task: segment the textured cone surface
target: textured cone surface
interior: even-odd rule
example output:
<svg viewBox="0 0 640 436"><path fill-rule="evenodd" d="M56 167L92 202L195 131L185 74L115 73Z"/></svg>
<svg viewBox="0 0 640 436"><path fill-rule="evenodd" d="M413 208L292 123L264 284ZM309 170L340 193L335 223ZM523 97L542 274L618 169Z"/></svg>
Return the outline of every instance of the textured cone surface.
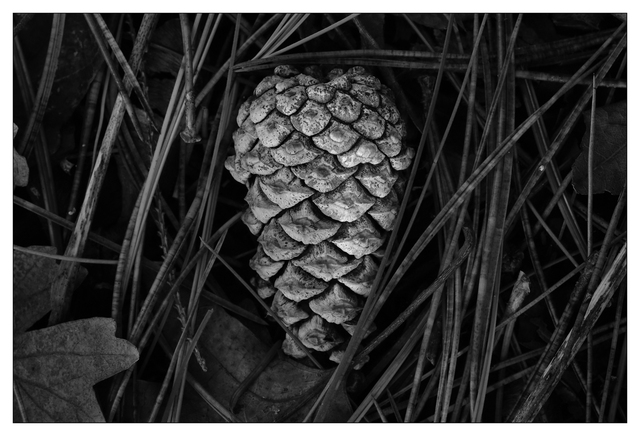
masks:
<svg viewBox="0 0 640 436"><path fill-rule="evenodd" d="M257 86L252 97L241 105L236 120L239 129L233 134L234 154L226 159L225 166L237 181L246 185L248 190L245 199L249 206L242 219L252 233L257 236L258 250L249 263L259 276L254 282L260 296L269 300L274 314L282 320L309 350L328 354L332 360L338 360L355 328L358 317L371 290L378 268L374 253L384 248L388 234L393 229L405 183L402 173L409 167L416 152L403 142L406 130L389 90L361 67L331 70L323 81L315 69L303 74L288 66L279 66ZM284 352L295 358L305 357L303 350L287 335L283 345Z"/></svg>

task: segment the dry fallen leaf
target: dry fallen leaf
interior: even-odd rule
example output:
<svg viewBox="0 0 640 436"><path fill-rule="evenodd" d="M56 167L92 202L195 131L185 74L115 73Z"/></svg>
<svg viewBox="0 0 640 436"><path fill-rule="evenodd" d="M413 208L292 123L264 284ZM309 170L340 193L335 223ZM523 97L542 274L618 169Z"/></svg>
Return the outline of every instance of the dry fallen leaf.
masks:
<svg viewBox="0 0 640 436"><path fill-rule="evenodd" d="M244 422L272 422L277 421L300 422L309 410L333 371L308 367L282 355L275 358L240 398L233 412L238 420ZM191 373L209 392L218 401L227 407L237 388L260 363L269 350L271 344L265 344L249 329L218 306L213 307L214 312L198 344L201 353L207 364L208 370L205 374L196 364L190 367ZM346 420L352 411L344 390L337 397L336 403L330 414L329 422L341 422ZM164 329L174 344L181 332L180 324L176 321ZM202 413L182 415L183 422L197 415L205 416L206 404L201 400Z"/></svg>
<svg viewBox="0 0 640 436"><path fill-rule="evenodd" d="M14 250L13 261L13 326L14 334L23 332L46 314L50 309L50 284L57 271L57 265L54 259ZM55 247L43 246L32 246L29 249L51 254L57 253Z"/></svg>
<svg viewBox="0 0 640 436"><path fill-rule="evenodd" d="M62 324L14 336L13 348L14 352L13 371L14 393L14 421L21 420L29 422L104 422L104 418L92 388L94 384L127 369L137 361L139 356L136 348L126 340L114 337L116 325L114 320L106 318L92 318ZM16 402L20 413L16 416Z"/></svg>
<svg viewBox="0 0 640 436"><path fill-rule="evenodd" d="M175 78L180 68L183 56L182 35L179 18L175 18L167 21L163 24L159 25L153 34L152 39L147 56L145 58L145 69L148 79L147 83L149 96L149 102L152 108L160 113L165 113L172 93Z"/></svg>
<svg viewBox="0 0 640 436"><path fill-rule="evenodd" d="M598 194L606 191L614 195L619 194L623 188L626 181L627 157L627 102L623 101L608 106L597 108L595 112L594 146L593 159L593 193ZM583 114L587 129L582 139L581 146L582 152L573 164L573 182L574 188L579 194L588 195L588 180L587 176L588 166L590 111Z"/></svg>
<svg viewBox="0 0 640 436"><path fill-rule="evenodd" d="M51 308L50 285L57 272L57 264L55 260L45 256L27 253L14 249L13 264L13 333L17 334L25 331L46 314ZM46 254L56 254L56 247L46 246L29 246L28 249ZM76 288L82 283L88 273L84 267L80 266L75 281Z"/></svg>
<svg viewBox="0 0 640 436"><path fill-rule="evenodd" d="M29 170L26 159L17 152L14 147L13 152L13 170L14 190L16 186L26 186L28 182ZM18 131L18 127L14 122L13 127L13 137L15 137Z"/></svg>

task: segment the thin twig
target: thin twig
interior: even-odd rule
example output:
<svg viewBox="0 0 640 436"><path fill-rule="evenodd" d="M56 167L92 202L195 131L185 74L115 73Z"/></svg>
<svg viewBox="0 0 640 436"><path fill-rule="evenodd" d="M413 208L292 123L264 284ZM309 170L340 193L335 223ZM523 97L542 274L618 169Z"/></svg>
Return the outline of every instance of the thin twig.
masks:
<svg viewBox="0 0 640 436"><path fill-rule="evenodd" d="M70 197L67 209L67 216L70 218L75 216L77 211L76 207L80 184L85 165L87 152L97 104L98 102L100 90L104 80L104 70L101 69L97 74L91 86L87 95L86 106L80 144L80 150L78 154L76 170L74 176Z"/></svg>

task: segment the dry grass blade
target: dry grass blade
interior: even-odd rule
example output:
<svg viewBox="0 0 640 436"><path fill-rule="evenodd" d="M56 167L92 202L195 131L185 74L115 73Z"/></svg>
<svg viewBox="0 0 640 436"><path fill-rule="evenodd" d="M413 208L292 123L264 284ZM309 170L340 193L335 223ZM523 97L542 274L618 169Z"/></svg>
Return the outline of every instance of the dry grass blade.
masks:
<svg viewBox="0 0 640 436"><path fill-rule="evenodd" d="M271 52L269 56L264 57L272 57L288 51L303 44L316 38L334 29L358 16L360 14L351 14L345 18L323 29L288 46L274 52Z"/></svg>
<svg viewBox="0 0 640 436"><path fill-rule="evenodd" d="M79 24L63 15L14 14L15 148L31 152L29 185L14 187L15 248L56 244L60 261L50 289L54 310L31 328L110 311L118 332L140 350L140 361L95 390L108 421L178 422L184 420L306 422L627 422L627 195L624 152L628 71L626 18L618 14L317 14L303 13L81 15ZM212 303L242 321L247 328L222 334L232 341L259 340L271 348L262 361L258 355L240 380L207 357L212 343L197 338L212 324ZM266 367L272 373L273 358L310 370L285 392L263 384ZM598 130L612 130L603 145L612 148L616 169L602 174ZM323 142L337 126L355 137L350 145L330 147ZM316 178L334 178L343 169L346 179L317 195ZM374 204L352 219L362 188ZM330 226L336 233L320 240L299 235ZM74 278L84 262L94 263L80 288ZM310 156L284 160L283 153L298 153L298 138ZM232 364L238 356L222 348L215 358ZM87 54L107 65L86 70ZM307 276L291 273L302 270L319 280L305 290ZM63 199L66 215L56 212L55 198ZM612 178L615 193L599 193ZM294 402L282 411L281 395ZM338 410L346 399L352 410Z"/></svg>
<svg viewBox="0 0 640 436"><path fill-rule="evenodd" d="M458 350L460 345L463 316L464 292L464 281L460 277L456 277L453 296L447 296L447 320L451 325L447 332L443 349L444 361L443 376L438 389L434 422L446 422L453 390L456 371ZM474 28L473 32L474 46L470 63L471 81L470 80L462 160L457 185L458 187L462 185L467 169L471 144L471 135L476 117L475 112L476 91L478 74L478 59L473 53L477 53L483 29L488 17L485 15L480 25L477 13L474 17ZM458 234L465 220L465 214L460 212L453 235ZM478 228L479 215L476 208L473 223L473 228ZM480 262L474 262L472 255L467 272L474 270L472 265ZM461 211L467 210L470 198L462 206ZM466 76L460 89L464 89L467 78ZM468 284L473 283L469 279Z"/></svg>
<svg viewBox="0 0 640 436"><path fill-rule="evenodd" d="M538 221L538 222L545 230L554 242L571 262L577 268L578 263L560 240L554 233L537 211L531 203L531 202L527 200L527 205Z"/></svg>
<svg viewBox="0 0 640 436"><path fill-rule="evenodd" d="M465 243L458 255L451 265L443 272L433 284L423 291L417 299L413 301L409 307L381 334L354 359L356 363L377 346L394 330L407 319L410 314L427 298L435 291L441 288L446 281L468 256L474 246L473 235L469 229L465 229ZM417 341L423 333L428 322L433 323L434 319L429 310L422 317L417 327L409 330L410 334L403 343L403 347L385 373L367 395L361 402L358 408L351 417L351 421L359 421L371 405L372 400L379 397L387 388L388 384L402 364ZM431 307L437 307L437 304L432 303ZM419 381L423 380L422 374Z"/></svg>
<svg viewBox="0 0 640 436"><path fill-rule="evenodd" d="M422 251L437 232L453 214L458 207L464 202L466 198L498 163L517 141L561 95L568 90L561 88L549 101L527 119L492 152L486 158L469 177L465 183L460 187L420 236L405 259L398 267L385 288L392 289L398 282L409 266L417 256ZM408 353L407 349L403 347L403 353ZM384 384L385 380L381 379L380 384ZM403 357L398 354L398 361ZM352 418L356 418L357 412ZM393 371L391 366L389 371Z"/></svg>
<svg viewBox="0 0 640 436"><path fill-rule="evenodd" d="M127 61L119 46L108 27L101 14L92 14L95 20L99 29L110 47L119 64L124 72L125 82L129 84L139 99L148 118L150 124L157 132L157 128L154 121L153 112L147 98L140 85L131 67Z"/></svg>
<svg viewBox="0 0 640 436"><path fill-rule="evenodd" d="M382 376L379 377L374 385L361 402L350 418L348 422L357 422L361 421L371 405L374 398L378 398L387 388L392 379L397 373L410 354L420 338L421 338L428 319L427 312L421 318L415 329L410 330L407 337L403 339L404 344L400 351L389 365Z"/></svg>
<svg viewBox="0 0 640 436"><path fill-rule="evenodd" d="M233 412L239 399L242 395L260 375L277 355L280 350L283 341L281 340L274 343L259 365L255 367L247 377L241 383L233 394L230 402L229 409Z"/></svg>
<svg viewBox="0 0 640 436"><path fill-rule="evenodd" d="M612 397L611 406L610 406L608 418L609 422L615 422L616 415L618 414L618 404L621 394L623 388L626 380L625 374L627 365L626 364L622 364L618 366L618 371L616 375L617 380ZM620 355L620 362L626 362L627 352L627 336L625 335L624 337L621 354ZM623 417L626 422L626 417L623 412Z"/></svg>
<svg viewBox="0 0 640 436"><path fill-rule="evenodd" d="M77 257L71 257L59 255L44 253L36 250L32 250L27 248L21 247L14 244L13 246L13 250L38 256L48 258L65 261L92 264L115 265L117 264L117 261L102 259L81 258Z"/></svg>
<svg viewBox="0 0 640 436"><path fill-rule="evenodd" d="M356 65L365 67L388 68L397 68L413 70L433 70L438 71L441 67L441 62L437 61L409 61L371 57L364 58L360 56L327 58L320 58L313 54L302 53L289 56L286 60L278 58L274 59L269 58L270 62L240 69L238 72L245 73L254 71L269 70L285 63L294 64L298 64L311 63L319 65L329 65L333 66L337 65L350 66ZM451 71L461 72L466 70L466 65L454 64L447 64L444 70Z"/></svg>
<svg viewBox="0 0 640 436"><path fill-rule="evenodd" d="M194 379L191 375L187 374L187 381L202 398L208 405L228 422L238 422L232 413L231 413L210 394L198 381Z"/></svg>
<svg viewBox="0 0 640 436"><path fill-rule="evenodd" d="M38 139L35 143L35 153L40 181L39 186L42 193L44 205L46 209L57 215L58 211L55 179L53 178L52 165L49 146L43 129L39 129ZM38 109L34 106L34 93L23 50L19 40L14 37L14 60L15 72L25 107L34 110ZM50 244L56 247L60 253L63 249L61 235L49 222L47 226Z"/></svg>
<svg viewBox="0 0 640 436"><path fill-rule="evenodd" d="M411 316L420 305L445 283L467 258L475 245L473 234L470 229L464 228L465 238L465 243L460 249L457 255L450 265L446 267L434 282L428 288L424 289L398 317L381 333L354 358L354 365L359 363L387 338Z"/></svg>
<svg viewBox="0 0 640 436"><path fill-rule="evenodd" d="M42 75L27 126L24 130L24 135L17 150L23 156L28 157L31 153L34 141L38 137L44 115L51 92L58 64L65 24L65 14L54 14L48 48Z"/></svg>
<svg viewBox="0 0 640 436"><path fill-rule="evenodd" d="M427 177L415 206L414 211L401 241L398 246L396 253L391 263L393 266L397 261L398 257L409 235L409 231L413 226L418 216L419 209L425 196L432 177L436 169L439 158L446 142L447 135L449 131L461 100L464 89L471 72L471 68L477 57L478 49L482 33L486 24L487 16L485 15L477 35L468 68L465 76L453 110L446 129L437 151L434 156ZM428 129L426 128L432 119L435 110L437 98L436 99L437 91L431 101L429 110L416 155L416 159L418 162L426 141ZM436 80L436 92L441 82L442 75L440 74ZM456 240L459 234L460 228L451 240ZM449 249L449 256L453 255L453 250ZM447 62L441 62L443 69ZM414 179L415 175L413 172L410 181ZM412 182L409 186L413 186ZM387 282L388 276L385 280ZM447 54L446 51L443 55Z"/></svg>
<svg viewBox="0 0 640 436"><path fill-rule="evenodd" d="M207 201L205 207L198 210L198 214L196 222L199 227L204 217L204 223L202 235L202 239L207 239L213 226L213 221L218 201L218 197L223 166L223 157L221 151L224 134L230 122L232 108L235 100L234 95L234 74L231 69L228 75L222 102L220 106L220 117L215 116L219 122L215 137L215 142L213 152L211 159L215 163L211 168L207 175L205 185L204 197ZM237 54L237 49L241 19L239 14L236 20L236 24L231 54L229 61L229 66L232 67L235 62ZM197 267L196 273L197 281L204 282L208 274L202 272L202 262ZM197 300L193 298L193 291L190 300L190 306ZM191 242L191 247L195 244L195 234L194 232L194 237Z"/></svg>
<svg viewBox="0 0 640 436"><path fill-rule="evenodd" d="M527 353L505 360L491 368L491 372L500 371L508 367L525 361L543 353L543 349L537 349ZM487 387L487 393L493 392L502 388L506 385L512 382L520 379L530 374L533 369L532 367L528 367L507 377L500 377L501 380ZM610 339L611 335L605 335L594 339L594 345L597 345L605 341ZM585 351L586 347L584 343L578 351ZM594 329L594 334L598 334L602 329ZM433 422L433 417L429 417L425 422ZM456 382L454 386L459 386L460 382ZM468 399L463 402L468 405Z"/></svg>
<svg viewBox="0 0 640 436"><path fill-rule="evenodd" d="M99 93L104 81L104 70L101 70L97 75L89 90L87 97L86 108L84 120L77 166L75 173L69 201L67 209L67 216L72 217L76 215L76 206L80 183L84 170L93 121L99 97Z"/></svg>
<svg viewBox="0 0 640 436"><path fill-rule="evenodd" d="M519 309L530 291L530 283L528 278L521 270L518 279L514 285L503 318L509 317ZM512 339L515 326L515 319L506 324L504 331L504 336L500 353L500 360L503 361L507 359L510 344ZM503 397L504 393L501 385L497 390L496 407L496 422L501 422L504 408L503 401ZM500 369L499 380L504 380L506 375L505 369ZM496 343L500 340L500 335L496 333ZM496 332L498 330L496 325Z"/></svg>
<svg viewBox="0 0 640 436"><path fill-rule="evenodd" d="M311 14L286 14L283 19L269 39L254 58L254 59L263 58L267 58L283 44L291 35L295 31L296 31L309 16Z"/></svg>
<svg viewBox="0 0 640 436"><path fill-rule="evenodd" d="M383 280L383 272L387 266L391 267L394 263L390 261L392 248L398 235L401 221L407 207L409 196L404 196L392 231L386 248L385 253L375 277L372 288L372 295L368 298L362 311L358 325L336 370L329 381L328 395L317 400L321 403L315 418L316 422L323 420L336 392L340 382L345 375L359 345L363 339L365 333L369 328L392 288L386 292L379 290ZM419 162L424 149L428 126L432 116L434 104L432 104L422 134L421 140L416 152L415 161ZM411 191L417 171L417 165L413 165L407 184L407 190ZM360 32L372 45L376 44L372 37L366 33L366 29L356 21ZM439 75L441 79L442 68Z"/></svg>
<svg viewBox="0 0 640 436"><path fill-rule="evenodd" d="M590 127L588 157L588 166L587 177L588 181L587 228L587 252L590 256L593 246L593 164L594 148L595 126L596 100L596 93L597 89L596 80L596 76L594 73L592 80L592 89ZM590 408L587 409L589 412Z"/></svg>
<svg viewBox="0 0 640 436"><path fill-rule="evenodd" d="M383 411L377 401L374 398L373 403L380 418L383 423L384 423L388 422Z"/></svg>
<svg viewBox="0 0 640 436"><path fill-rule="evenodd" d="M135 323L131 331L130 340L137 342L140 337L141 331L157 299L159 290L167 278L168 273L176 260L177 254L181 249L189 233L195 222L196 216L200 208L204 194L205 184L201 183L196 195L178 233L174 238L173 242L158 273L140 310ZM208 150L212 149L212 141L209 141ZM209 168L206 164L202 168ZM210 155L211 151L204 156ZM127 284L123 280L123 285ZM141 212L136 215L140 216ZM205 163L210 161L205 160Z"/></svg>
<svg viewBox="0 0 640 436"><path fill-rule="evenodd" d="M35 15L36 14L30 13L22 13L24 14L19 14L20 16L20 20L13 28L13 37L17 36L24 27Z"/></svg>
<svg viewBox="0 0 640 436"><path fill-rule="evenodd" d="M124 301L126 290L126 286L123 287L123 273L124 271L133 233L133 223L130 221L125 232L122 248L119 252L119 261L114 282L114 289L112 297L112 310L111 314L118 324L122 330L122 318L121 309L124 305ZM141 197L139 194L131 214L136 214L140 206ZM129 325L129 334L132 327L133 326Z"/></svg>
<svg viewBox="0 0 640 436"><path fill-rule="evenodd" d="M424 333L420 349L419 356L414 375L414 380L409 400L408 406L405 413L404 421L409 422L413 421L413 413L416 405L418 392L424 364L426 357L426 352L429 342L440 300L443 287L438 287L433 297L428 321ZM444 70L441 68L438 73L433 94L434 94L430 104L421 141L423 143L432 120ZM449 18L443 50L443 57L445 56L448 51L453 27L453 20ZM440 148L434 159L431 169L424 187L428 185L434 170L444 142L444 137ZM409 226L410 228L416 215L414 214ZM443 58L442 67L444 67L445 62ZM419 161L418 153L415 160ZM405 238L401 242L401 246L403 245ZM409 234L405 231L405 237ZM465 232L468 238L469 232ZM424 197L422 194L420 200Z"/></svg>
<svg viewBox="0 0 640 436"><path fill-rule="evenodd" d="M542 42L528 46L524 46L517 49L516 53L519 63L528 64L534 61L543 61L551 57L556 57L569 56L573 54L578 53L585 49L595 47L601 44L613 34L612 30L603 30L605 31L594 32L587 35L565 38L551 42Z"/></svg>
<svg viewBox="0 0 640 436"><path fill-rule="evenodd" d="M185 143L192 143L199 142L201 139L197 134L195 130L195 94L193 90L193 83L194 79L193 64L191 44L191 34L187 14L180 14L180 21L182 33L183 50L184 54L185 80L185 97L186 125L185 130L181 133L181 137Z"/></svg>
<svg viewBox="0 0 640 436"><path fill-rule="evenodd" d="M222 128L218 129L218 135L210 135L207 142L203 159L204 164L201 168L197 193L173 242L141 308L130 333L129 337L142 348L150 336L150 329L159 318L160 314L165 312L167 298L153 317L150 324L144 332L143 329L151 316L158 297L159 291L167 279L178 253L184 245L191 230L202 214L201 206L204 198L208 198L208 194L211 188L212 171L220 166L217 162L217 152L220 142ZM141 234L136 232L144 223L149 210L151 199L155 190L170 147L177 133L178 120L181 116L181 110L174 112L168 109L158 141L161 146L157 147L151 165L144 189L140 195L140 210L132 215L130 226L134 238L130 245L126 256L121 256L121 260L125 263L124 278L120 282L122 286L126 286L131 269L131 260L141 248L140 241ZM114 416L123 394L131 373L127 372L121 381L111 405L110 420ZM184 61L174 85L169 108L174 108L184 69ZM204 37L196 54L202 53L201 49L204 45ZM188 264L194 266L199 264L199 256L197 256L198 261ZM174 283L171 293L178 289ZM222 117L221 122L223 127L226 119ZM177 118L172 119L172 114L177 114ZM210 19L205 26L209 26L212 20ZM228 107L227 114L222 113L228 118ZM182 281L185 274L181 274ZM212 41L210 35L208 42ZM193 305L190 310L197 306Z"/></svg>
<svg viewBox="0 0 640 436"><path fill-rule="evenodd" d="M131 241L126 253L122 253L121 260L123 264L122 279L117 282L122 287L128 286L133 264L137 252L142 249L143 228L150 210L152 200L156 194L159 180L174 139L177 134L178 121L172 118L173 112L168 110L163 123L158 142L144 186L139 199L140 205L136 213L132 214L129 225L131 229ZM140 329L144 324L140 322L154 306L160 286L167 279L167 275L176 260L176 255L181 249L200 212L200 206L210 185L204 183L212 166L211 157L213 153L213 136L210 137L206 145L204 163L200 173L198 190L196 195L178 233L175 237L161 268L140 310L140 314L131 331L131 338L134 342L139 339ZM184 69L184 61L176 79L169 104L170 108L174 108Z"/></svg>
<svg viewBox="0 0 640 436"><path fill-rule="evenodd" d="M202 256L209 251L208 247L204 246L194 255L186 266L184 266L179 276L175 280L160 306L153 314L150 310L140 311L136 320L137 325L143 326L146 325L146 329L142 333L137 346L141 349L145 347L151 337L154 333L159 334L161 330L156 330L160 319L166 313L174 299L181 285L187 278ZM134 367L131 367L121 378L117 387L116 386L114 397L111 402L111 407L108 421L113 420L125 390L127 384L132 374ZM215 232L207 242L207 245L213 244L233 225L240 219L240 212L230 219ZM161 274L161 270L157 270L157 276Z"/></svg>
<svg viewBox="0 0 640 436"><path fill-rule="evenodd" d="M361 49L363 50L342 50L322 52L297 53L286 55L271 56L267 58L260 58L238 63L234 68L238 72L246 72L269 69L282 64L293 64L306 62L310 63L327 64L386 66L404 68L418 68L441 69L441 59L446 59L445 69L454 68L458 70L465 70L470 59L468 55L452 53L445 54L410 50Z"/></svg>
<svg viewBox="0 0 640 436"><path fill-rule="evenodd" d="M419 37L423 44L433 53L435 51L432 43L428 41L423 32L420 32L415 23L405 14L402 14L405 20ZM459 62L454 61L466 60L467 56L463 54L447 53L446 58L449 65L447 69L448 70L454 70L458 69ZM490 14L484 14L480 30L474 36L474 51L477 51L477 44L481 41L484 27ZM447 78L460 94L464 88L464 84L461 85L458 78L450 71L448 71ZM486 114L483 108L474 104L470 107L474 107L478 118L482 119L486 118ZM455 14L451 14L447 20L455 20ZM474 54L472 54L470 62L475 62ZM466 94L465 96L465 102L469 104L471 102L466 99ZM454 28L457 32L457 27L454 22ZM477 13L473 21L477 20Z"/></svg>
<svg viewBox="0 0 640 436"><path fill-rule="evenodd" d="M44 218L48 221L61 227L67 230L73 230L74 226L74 223L58 216L32 203L26 201L14 195L13 199L13 203L39 216ZM89 232L88 239L89 239L103 247L116 253L120 253L121 246L93 232Z"/></svg>
<svg viewBox="0 0 640 436"><path fill-rule="evenodd" d="M623 189L619 196L608 227L600 249L593 276L592 276L588 286L588 293L592 294L599 282L605 263L609 261L610 257L607 255L610 248L614 243L614 238L615 230L622 215L622 214L626 207L627 188L626 183Z"/></svg>
<svg viewBox="0 0 640 436"><path fill-rule="evenodd" d="M336 383L344 374L347 364L353 357L354 351L362 339L362 336L368 328L385 301L393 287L390 287L380 293L378 290L374 292L375 297L369 299L363 310L361 320L364 320L364 324L358 326L353 336L342 362L334 374L331 383ZM377 289L380 285L388 280L388 275L393 271L389 268L387 276L383 279L382 273L385 269L384 265L393 265L397 259L397 254L391 262L389 262L392 247L398 234L399 226L401 219L398 219L391 235L385 255L380 269L374 282L373 289ZM415 160L419 162L424 149L428 128L431 122L434 112L436 97L434 97L430 104L430 108L425 121L425 126L422 130L422 136L416 152ZM411 190L417 173L417 165L414 165L407 184L407 190ZM440 81L444 70L445 62L441 62L437 81L436 82L436 96ZM400 218L404 215L408 202L408 196L404 196L399 215ZM406 229L404 238L396 252L399 253L408 233L408 229ZM367 32L360 23L359 28L361 32ZM446 59L447 51L446 48L441 56ZM428 180L435 167L435 162L433 163ZM415 217L415 212L409 225L410 229ZM375 41L369 36L370 43L375 45ZM329 404L330 400L324 398L324 404ZM425 189L423 189L423 193L421 197L424 196Z"/></svg>
<svg viewBox="0 0 640 436"><path fill-rule="evenodd" d="M275 314L270 306L266 304L262 298L257 293L225 260L212 250L211 252L236 278L242 285L266 311L292 339L296 344L319 369L323 369L323 367L313 355L310 351L291 330L290 327L283 323L281 319Z"/></svg>
<svg viewBox="0 0 640 436"><path fill-rule="evenodd" d="M239 57L261 37L263 33L267 31L270 27L274 25L280 16L280 14L275 14L247 39L237 51L236 57ZM231 61L227 60L222 66L221 65L213 76L202 89L196 98L196 107L200 104L204 98L213 88L229 69Z"/></svg>
<svg viewBox="0 0 640 436"><path fill-rule="evenodd" d="M544 172L548 164L566 138L569 132L577 120L584 107L591 97L591 88L588 88L565 121L563 126L550 146L548 151L541 159L538 166L538 171L535 171L525 185L520 195L512 207L507 218L507 228L512 224L518 212L530 194L533 188ZM625 24L622 24L616 31L572 77L572 80L563 86L560 90L565 90L565 87L574 85L576 81L580 78L591 64L612 41L614 37L624 29ZM626 45L626 34L609 55L606 61L599 70L597 75L596 84L600 82L609 70L612 64Z"/></svg>
<svg viewBox="0 0 640 436"><path fill-rule="evenodd" d="M571 321L578 313L584 297L587 292L587 287L595 268L596 256L592 255L587 260L581 275L576 283L563 313L558 322L555 330L541 357L536 364L534 371L520 395L515 405L509 420L522 408L527 399L535 389L542 376L543 371L559 348L562 342L565 338L565 333L569 330Z"/></svg>
<svg viewBox="0 0 640 436"><path fill-rule="evenodd" d="M171 404L175 404L175 412L172 408L171 412L173 415L171 422L180 422L180 414L182 407L184 395L184 389L188 372L188 363L192 355L196 352L196 359L200 356L197 350L197 344L205 329L211 317L212 310L208 310L202 318L198 327L191 339L188 340L188 344L185 351L182 353L181 364L178 365L176 369L176 378L174 381L174 385L178 384L179 386L178 399ZM191 319L195 321L195 310L189 314ZM188 319L186 323L187 325L189 320Z"/></svg>
<svg viewBox="0 0 640 436"><path fill-rule="evenodd" d="M627 63L627 53L625 53L623 58L616 73L615 77L616 81L620 78L626 69ZM614 96L615 89L610 89L605 102L605 105L609 105L612 101ZM603 87L610 86L611 81L603 80L599 85ZM626 88L626 80L624 84Z"/></svg>
<svg viewBox="0 0 640 436"><path fill-rule="evenodd" d="M125 111L123 99L119 96L117 100L106 132L104 136L101 148L87 188L87 193L77 220L76 225L64 255L76 257L81 254L84 248L89 230L93 217L100 190L103 184L114 143ZM50 324L54 325L62 321L65 317L69 307L73 281L79 264L68 262L61 262L59 272L51 287L52 297L52 313L50 317ZM131 57L131 65L134 71L138 69L152 30L157 19L156 15L145 15Z"/></svg>
<svg viewBox="0 0 640 436"><path fill-rule="evenodd" d="M559 288L576 274L582 271L586 264L584 263L574 269L549 288L523 307L512 314L504 318L496 327L496 331L499 332L511 322L542 300L548 297L548 296Z"/></svg>
<svg viewBox="0 0 640 436"><path fill-rule="evenodd" d="M174 372L182 353L182 349L187 341L188 331L184 328L174 350L171 356L171 360L160 390L157 396L152 410L148 419L148 422L154 422L156 418L163 401L171 379L174 375ZM204 317L201 325L206 325L211 316L213 311L209 310Z"/></svg>
<svg viewBox="0 0 640 436"><path fill-rule="evenodd" d="M196 79L201 71L206 57L202 53L208 53L217 30L222 18L222 14L218 14L217 19L214 14L209 14L206 21L197 49L193 57L195 65L192 66L192 79L190 83L187 77L186 87L193 86L192 82ZM179 205L179 215L182 221L186 215L185 181L186 175L186 163L193 150L191 143L185 141L186 147L180 147L179 174L176 188ZM198 130L201 130L201 137L208 137L211 133L207 134L207 124L204 120L208 120L209 110L207 107L202 107L197 118L196 124L191 131L192 135L188 135L182 140L200 139L200 137L195 138ZM196 104L193 100L195 96L189 97L189 94L185 88L184 93L185 105L181 109L180 118L183 110L187 110L187 124L190 117L195 117ZM195 33L192 37L185 39L186 29L183 29L183 50L187 47L192 47L192 41L195 37ZM218 126L220 122L221 108L216 114L212 126ZM188 77L189 71L188 64L186 72ZM189 109L194 113L189 116ZM204 35L208 35L205 42ZM192 246L195 241L192 239ZM213 23L215 17L215 25Z"/></svg>
<svg viewBox="0 0 640 436"><path fill-rule="evenodd" d="M209 14L197 48L193 57L190 49L184 57L181 68L178 74L165 120L169 120L168 136L170 142L174 140L179 125L185 110L192 107L194 112L206 95L210 90L200 92L193 102L189 101L187 89L190 83L185 83L185 88L180 90L180 85L183 75L189 75L189 64L192 71L192 83L197 79L202 69L206 56L203 55L208 53L222 17L219 13L212 30L211 25L215 14ZM195 37L200 15L197 15L193 28L190 33L190 37L186 43L183 40L183 47L192 47L192 41ZM168 115L176 109L175 106L176 101L185 101L180 105L177 115L172 117ZM197 139L196 136L191 136L185 135L187 140L191 141ZM186 61L187 56L193 59L192 65ZM202 108L201 115L208 109ZM194 126L193 134L196 135L196 126ZM215 120L219 122L219 115L218 113ZM185 30L182 38L188 32ZM205 41L204 35L208 35ZM177 96L180 91L180 97Z"/></svg>
<svg viewBox="0 0 640 436"><path fill-rule="evenodd" d="M292 14L287 14L282 15L282 18L276 27L273 32L258 52L254 57L254 59L258 59L262 57L262 54L266 52L272 46L276 43L279 37L280 37L285 26L292 21L291 18Z"/></svg>
<svg viewBox="0 0 640 436"><path fill-rule="evenodd" d="M452 215L455 210L465 201L465 197L474 191L477 186L500 161L505 154L511 149L524 133L530 129L540 118L574 83L570 83L556 92L547 102L531 115L507 137L503 140L499 146L487 156L485 160L480 164L455 193L417 240L410 252L409 256L402 262L386 286L393 287L411 263L413 258L423 250L434 235Z"/></svg>
<svg viewBox="0 0 640 436"><path fill-rule="evenodd" d="M195 276L199 279L193 281L191 292L189 296L188 308L189 312L197 310L198 304L206 283L206 279L209 275L214 265L216 258L214 257L209 258L203 269L204 258L197 264ZM216 243L215 252L219 253L227 234L226 230L225 232ZM194 328L195 318L193 318L192 323L188 328L192 329ZM210 235L207 231L206 235L207 239Z"/></svg>
<svg viewBox="0 0 640 436"><path fill-rule="evenodd" d="M618 294L618 301L616 307L616 311L615 324L610 349L606 372L604 379L605 381L600 406L599 422L604 422L605 414L609 392L609 388L611 382L614 363L618 341L618 337L620 332L622 317L623 304L625 300L626 292L626 286L622 286L620 291Z"/></svg>
<svg viewBox="0 0 640 436"><path fill-rule="evenodd" d="M566 83L571 77L567 75L561 75L529 71L517 70L515 74L517 78L538 81L543 81L559 83ZM608 88L627 88L627 84L626 81L616 80L603 80L599 85L599 87ZM584 85L588 85L592 82L587 79L580 79L577 84Z"/></svg>
<svg viewBox="0 0 640 436"><path fill-rule="evenodd" d="M94 19L90 14L85 14L85 18L88 25L92 32L104 59L114 80L122 98L127 112L131 120L133 126L140 140L144 141L145 137L136 114L132 103L129 96L129 93L118 73L115 63L111 57L105 42L102 38L101 31Z"/></svg>
<svg viewBox="0 0 640 436"><path fill-rule="evenodd" d="M560 184L560 171L552 159L546 172L548 181L551 188L555 193L552 200L544 211L542 215L545 218L549 215L554 205L560 200L559 204L560 210L566 222L573 239L581 253L582 259L586 259L587 255L587 251L580 231L565 191L568 186L568 180ZM533 132L539 154L542 155L549 149L549 138L545 126L541 123L537 123L534 127ZM526 80L521 87L525 96L524 101L528 113L532 113L539 105L531 81ZM541 223L538 223L533 229L540 229ZM533 234L537 233L537 230L533 230Z"/></svg>

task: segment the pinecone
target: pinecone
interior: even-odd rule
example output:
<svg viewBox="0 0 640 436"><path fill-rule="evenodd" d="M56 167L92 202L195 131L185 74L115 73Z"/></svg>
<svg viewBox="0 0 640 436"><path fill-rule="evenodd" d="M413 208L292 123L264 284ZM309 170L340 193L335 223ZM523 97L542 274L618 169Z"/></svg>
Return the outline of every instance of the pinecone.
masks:
<svg viewBox="0 0 640 436"><path fill-rule="evenodd" d="M303 75L290 66L279 66L257 86L252 97L241 105L237 118L238 129L233 135L235 154L227 158L225 165L235 179L248 187L246 199L249 206L242 219L253 234L258 235L259 246L249 265L258 273L257 290L262 299L272 298L271 308L309 350L331 353L330 360L339 361L372 286L387 236L393 227L405 183L401 173L409 167L416 152L404 145L405 127L389 90L361 67L350 68L346 73L339 69L332 70L323 83L317 70L307 69ZM288 335L283 344L284 352L298 359L305 355Z"/></svg>

